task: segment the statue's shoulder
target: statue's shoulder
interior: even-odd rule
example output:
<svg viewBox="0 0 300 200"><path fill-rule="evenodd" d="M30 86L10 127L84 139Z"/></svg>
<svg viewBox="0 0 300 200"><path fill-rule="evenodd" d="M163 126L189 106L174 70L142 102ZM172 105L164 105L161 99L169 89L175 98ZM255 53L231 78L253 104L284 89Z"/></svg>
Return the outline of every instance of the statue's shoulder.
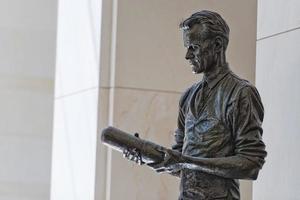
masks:
<svg viewBox="0 0 300 200"><path fill-rule="evenodd" d="M239 89L247 88L251 88L256 89L254 85L252 83L247 80L240 77L233 72L230 72L229 79L230 84L231 84L237 88L235 89L241 90Z"/></svg>
<svg viewBox="0 0 300 200"><path fill-rule="evenodd" d="M183 92L179 101L179 105L182 106L187 103L188 100L191 95L195 89L200 83L201 82L196 82L198 83L195 83L191 86L189 87Z"/></svg>
<svg viewBox="0 0 300 200"><path fill-rule="evenodd" d="M231 72L230 74L229 81L233 88L234 88L234 92L237 94L241 94L248 95L254 94L254 95L259 97L259 94L256 87L250 82L247 80L242 78L235 74L236 73Z"/></svg>

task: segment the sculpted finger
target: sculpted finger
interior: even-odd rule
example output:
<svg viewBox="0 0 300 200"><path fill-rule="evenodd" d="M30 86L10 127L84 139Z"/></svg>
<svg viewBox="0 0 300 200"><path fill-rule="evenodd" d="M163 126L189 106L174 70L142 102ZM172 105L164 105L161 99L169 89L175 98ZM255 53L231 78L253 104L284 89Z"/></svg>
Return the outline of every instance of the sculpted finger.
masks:
<svg viewBox="0 0 300 200"><path fill-rule="evenodd" d="M165 168L162 168L154 170L158 173L162 173L166 172L166 169Z"/></svg>
<svg viewBox="0 0 300 200"><path fill-rule="evenodd" d="M148 163L147 165L152 168L159 168L159 163L153 162L155 163Z"/></svg>
<svg viewBox="0 0 300 200"><path fill-rule="evenodd" d="M157 171L158 170L164 170L165 168L164 163L155 163L150 166L150 167Z"/></svg>
<svg viewBox="0 0 300 200"><path fill-rule="evenodd" d="M138 163L139 162L139 158L140 157L136 156L135 155L134 162Z"/></svg>
<svg viewBox="0 0 300 200"><path fill-rule="evenodd" d="M139 165L143 165L145 163L140 159L138 159L138 163Z"/></svg>
<svg viewBox="0 0 300 200"><path fill-rule="evenodd" d="M160 146L156 147L155 149L160 152L165 153L165 151L166 149Z"/></svg>
<svg viewBox="0 0 300 200"><path fill-rule="evenodd" d="M126 152L126 158L128 158L129 160L129 158L131 154L131 153L128 149Z"/></svg>
<svg viewBox="0 0 300 200"><path fill-rule="evenodd" d="M133 155L132 160L132 161L136 162L136 155Z"/></svg>
<svg viewBox="0 0 300 200"><path fill-rule="evenodd" d="M134 156L131 154L129 154L128 158L129 160L133 160Z"/></svg>
<svg viewBox="0 0 300 200"><path fill-rule="evenodd" d="M123 152L123 156L125 159L128 152L127 149L124 149Z"/></svg>

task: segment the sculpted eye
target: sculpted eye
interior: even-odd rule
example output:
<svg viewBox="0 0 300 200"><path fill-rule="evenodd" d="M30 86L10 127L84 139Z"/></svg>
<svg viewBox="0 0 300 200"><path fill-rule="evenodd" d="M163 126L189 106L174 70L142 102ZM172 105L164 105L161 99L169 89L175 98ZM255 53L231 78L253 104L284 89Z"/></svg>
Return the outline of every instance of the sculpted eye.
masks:
<svg viewBox="0 0 300 200"><path fill-rule="evenodd" d="M191 45L190 47L189 45L187 49L190 50L194 51L195 50L199 49L201 47L198 45Z"/></svg>
<svg viewBox="0 0 300 200"><path fill-rule="evenodd" d="M192 48L195 50L199 49L201 47L198 45L192 45Z"/></svg>

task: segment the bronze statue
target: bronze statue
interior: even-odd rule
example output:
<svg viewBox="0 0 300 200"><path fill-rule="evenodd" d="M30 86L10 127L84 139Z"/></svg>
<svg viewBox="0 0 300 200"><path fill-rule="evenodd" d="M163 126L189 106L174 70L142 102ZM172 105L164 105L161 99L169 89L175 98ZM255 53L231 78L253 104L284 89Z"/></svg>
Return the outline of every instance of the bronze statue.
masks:
<svg viewBox="0 0 300 200"><path fill-rule="evenodd" d="M238 179L246 179L255 180L265 161L266 154L265 145L262 140L262 123L264 115L264 109L258 92L252 84L234 74L230 69L226 61L225 53L229 40L229 27L222 17L215 12L204 10L193 14L179 25L183 32L184 45L187 50L185 58L189 61L195 74L204 73L202 80L194 84L182 94L179 104L178 126L175 132L175 145L170 149L160 147L156 148L165 156L155 161L145 163L159 173L165 172L181 178L179 200L209 200L213 199L236 200L240 199ZM127 148L123 147L125 157L141 164L143 163L140 149L134 148Z"/></svg>

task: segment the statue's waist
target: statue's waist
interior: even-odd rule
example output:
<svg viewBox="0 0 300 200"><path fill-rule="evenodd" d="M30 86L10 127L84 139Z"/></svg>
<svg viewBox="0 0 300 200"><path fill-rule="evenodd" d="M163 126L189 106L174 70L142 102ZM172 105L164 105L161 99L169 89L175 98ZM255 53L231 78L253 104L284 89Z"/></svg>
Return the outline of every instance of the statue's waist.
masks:
<svg viewBox="0 0 300 200"><path fill-rule="evenodd" d="M181 182L180 186L181 192L181 197L184 199L193 199L198 200L205 199L205 200L212 199L228 199L225 197L231 196L235 196L237 200L239 197L239 185L237 181L233 179L222 178L222 177L209 174L194 170L184 169L181 174Z"/></svg>

